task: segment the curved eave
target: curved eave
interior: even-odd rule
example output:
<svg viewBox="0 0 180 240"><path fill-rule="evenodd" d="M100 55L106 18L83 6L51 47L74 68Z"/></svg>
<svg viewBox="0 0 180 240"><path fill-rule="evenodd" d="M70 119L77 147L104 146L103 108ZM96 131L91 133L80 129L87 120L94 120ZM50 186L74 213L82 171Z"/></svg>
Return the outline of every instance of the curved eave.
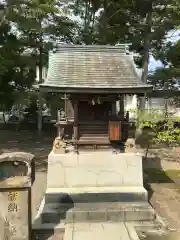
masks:
<svg viewBox="0 0 180 240"><path fill-rule="evenodd" d="M126 87L118 87L112 88L114 87L109 88L101 87L96 88L92 87L78 87L80 86L74 87L59 87L58 85L40 84L39 87L40 91L43 92L48 92L67 93L113 93L115 94L122 93L126 94L124 93L130 94L130 93L134 94L143 93L148 93L152 92L153 86L149 85L141 85L136 87L132 86Z"/></svg>

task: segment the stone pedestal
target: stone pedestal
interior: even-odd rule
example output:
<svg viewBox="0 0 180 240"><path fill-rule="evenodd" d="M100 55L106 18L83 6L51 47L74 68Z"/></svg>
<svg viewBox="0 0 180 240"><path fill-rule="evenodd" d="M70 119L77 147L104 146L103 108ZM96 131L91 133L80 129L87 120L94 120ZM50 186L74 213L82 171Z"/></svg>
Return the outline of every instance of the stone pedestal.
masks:
<svg viewBox="0 0 180 240"><path fill-rule="evenodd" d="M142 158L140 155L133 153L113 153L110 151L98 152L94 152L80 152L80 154L71 153L63 154L54 154L52 151L49 155L48 159L48 163L47 190L52 189L58 189L65 192L70 192L70 188L74 191L80 192L81 187L86 192L90 188L96 188L97 192L103 188L107 188L110 192L114 187L118 189L122 187L139 187L143 188L142 162Z"/></svg>
<svg viewBox="0 0 180 240"><path fill-rule="evenodd" d="M113 153L109 150L97 152L87 151L81 152L78 154L71 152L64 154L56 154L51 152L48 158L47 189L37 216L34 222L34 229L41 229L58 228L59 232L66 231L67 224L72 224L86 222L114 222L147 221L153 221L155 217L154 211L148 203L148 199L147 192L143 186L142 162L142 158L140 155L133 153ZM39 220L39 226L37 223ZM65 237L65 240L69 239Z"/></svg>
<svg viewBox="0 0 180 240"><path fill-rule="evenodd" d="M101 202L124 202L147 201L147 192L143 186L142 159L140 155L133 153L113 153L109 151L94 152L80 152L80 154L71 153L65 154L55 154L51 152L48 158L48 165L47 188L45 199L45 203L62 202L66 197L75 204L80 202L87 203L94 202L92 203Z"/></svg>

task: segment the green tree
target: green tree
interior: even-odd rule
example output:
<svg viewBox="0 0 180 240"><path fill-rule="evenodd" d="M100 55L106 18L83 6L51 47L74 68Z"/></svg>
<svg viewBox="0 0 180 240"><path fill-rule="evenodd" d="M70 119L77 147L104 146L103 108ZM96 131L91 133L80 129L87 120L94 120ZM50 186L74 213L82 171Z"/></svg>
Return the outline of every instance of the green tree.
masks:
<svg viewBox="0 0 180 240"><path fill-rule="evenodd" d="M139 55L135 58L137 65L143 69L142 80L143 82L147 82L148 70L149 56L151 53L154 57L164 44L168 32L173 29L176 28L179 23L179 14L177 6L178 1L170 0L123 0L119 1L111 0L100 0L96 1L92 0L89 1L85 0L78 0L75 9L76 14L80 16L82 20L81 29L87 37L82 36L81 40L86 43L105 44L132 43L130 50L131 50Z"/></svg>
<svg viewBox="0 0 180 240"><path fill-rule="evenodd" d="M0 67L0 103L3 103L7 105L11 105L14 100L14 93L23 89L26 89L30 87L35 78L35 70L33 61L26 56L22 56L23 50L17 36L12 33L10 24L7 22L5 22L0 25L0 58L1 62Z"/></svg>
<svg viewBox="0 0 180 240"><path fill-rule="evenodd" d="M14 100L13 92L22 91L29 89L35 81L36 65L39 65L39 78L41 82L43 81L42 76L42 66L47 63L48 51L58 40L71 41L73 34L72 27L73 29L73 24L66 15L62 7L57 1L49 0L32 0L28 1L22 0L5 0L1 13L0 36L0 57L1 61L0 70L0 102L11 104Z"/></svg>
<svg viewBox="0 0 180 240"><path fill-rule="evenodd" d="M64 10L62 6L55 0L32 0L28 1L22 0L23 1L15 0L8 0L9 12L8 18L12 23L16 24L16 28L19 34L19 38L22 43L25 47L30 48L34 50L34 58L36 55L37 63L39 67L39 79L41 83L43 81L42 76L42 69L43 65L47 63L47 58L48 50L53 47L53 43L54 43L58 40L70 41L73 34L71 30L73 25L69 18L65 16Z"/></svg>
<svg viewBox="0 0 180 240"><path fill-rule="evenodd" d="M156 58L157 59L161 61L163 65L163 67L157 69L149 75L149 82L155 86L161 89L177 89L179 84L178 80L180 77L180 40L179 40L175 43L170 43L170 42L163 46L163 48L157 53Z"/></svg>

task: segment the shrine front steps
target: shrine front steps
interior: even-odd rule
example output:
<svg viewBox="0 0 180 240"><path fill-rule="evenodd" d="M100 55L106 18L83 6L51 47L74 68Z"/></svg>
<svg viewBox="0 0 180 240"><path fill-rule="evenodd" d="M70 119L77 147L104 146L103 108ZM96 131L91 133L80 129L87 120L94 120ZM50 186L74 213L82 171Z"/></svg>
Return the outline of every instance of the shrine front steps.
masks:
<svg viewBox="0 0 180 240"><path fill-rule="evenodd" d="M79 203L89 203L110 202L148 202L148 193L146 189L142 186L121 186L119 187L90 187L82 188L84 187L70 188L49 188L46 190L45 197L45 204L52 203L62 203L66 202Z"/></svg>
<svg viewBox="0 0 180 240"><path fill-rule="evenodd" d="M58 240L63 238L65 228L68 223L77 222L112 222L116 223L121 222L146 222L152 225L155 220L156 216L155 212L148 202L147 197L147 191L141 186L136 187L114 187L98 188L98 192L94 192L96 188L88 188L84 189L78 188L74 189L70 188L66 189L65 188L61 189L58 188L54 189L47 189L46 193L42 202L35 220L33 222L33 232L38 238L36 239L42 240L46 239L51 240L56 240L56 235ZM43 239L43 235L47 237Z"/></svg>
<svg viewBox="0 0 180 240"><path fill-rule="evenodd" d="M130 203L132 202L126 203L109 203L105 202L103 203L82 203L74 204L74 207L71 207L71 205L65 204L46 204L41 215L41 219L42 223L59 223L60 221L65 219L66 223L83 222L118 222L141 221L151 221L155 220L155 212L153 208L147 203Z"/></svg>
<svg viewBox="0 0 180 240"><path fill-rule="evenodd" d="M64 222L60 222L59 224L47 223L43 223L42 224L41 219L37 219L33 224L32 229L32 240L64 240L65 229L66 225Z"/></svg>
<svg viewBox="0 0 180 240"><path fill-rule="evenodd" d="M65 219L62 219L58 222L60 223L51 223L53 222L47 223L43 223L42 218L42 214L45 204L45 200L43 197L43 200L42 200L36 216L32 223L32 240L64 240L64 236L65 232L66 223Z"/></svg>
<svg viewBox="0 0 180 240"><path fill-rule="evenodd" d="M155 216L155 212L149 204L148 201L147 191L141 186L134 187L99 187L98 188L90 187L85 189L79 188L63 188L47 189L44 199L44 206L41 212L41 217L42 223L57 223L63 219L68 223L77 222L96 221L153 221Z"/></svg>

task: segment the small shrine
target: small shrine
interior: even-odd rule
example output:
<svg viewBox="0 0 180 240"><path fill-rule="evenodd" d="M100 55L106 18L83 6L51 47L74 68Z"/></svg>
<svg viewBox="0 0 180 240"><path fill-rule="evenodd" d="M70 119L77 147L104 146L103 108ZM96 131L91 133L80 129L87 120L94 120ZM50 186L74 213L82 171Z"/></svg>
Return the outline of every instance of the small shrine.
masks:
<svg viewBox="0 0 180 240"><path fill-rule="evenodd" d="M141 97L147 92L151 91L152 87L142 83L136 71L132 56L127 52L125 44L117 47L107 46L90 46L62 45L55 52L50 54L49 59L49 67L46 81L40 85L40 92L50 92L62 94L65 105L65 110L63 114L59 112L56 125L58 130L57 137L54 142L53 149L48 157L47 184L47 189L44 198L41 203L37 216L34 221L33 228L39 231L47 228L55 233L59 227L60 233L64 232L64 239L82 239L90 236L87 228L82 230L82 224L92 226L96 223L95 227L91 229L91 236L100 239L104 239L108 236L112 239L132 239L128 233L126 227L129 222L150 222L155 221L155 213L148 201L148 194L143 184L142 156L135 152L121 152L120 145L126 142L128 138L128 133L129 117L124 107L124 96L127 94L136 94ZM118 236L111 234L115 230L110 230L112 226L117 226L117 221L122 227ZM108 229L103 235L99 235L100 224L105 224ZM70 139L66 140L66 132L68 128L70 135Z"/></svg>
<svg viewBox="0 0 180 240"><path fill-rule="evenodd" d="M58 120L56 125L58 129L58 136L62 141L67 128L71 130L71 141L75 151L87 147L94 149L100 149L106 147L116 147L125 143L128 138L128 130L129 114L124 109L124 95L135 94L141 96L152 90L152 86L142 83L140 78L137 73L132 55L127 50L126 45L117 46L101 46L93 45L89 46L71 45L61 45L54 52L50 53L49 60L49 68L47 78L44 83L40 85L40 91L45 92L54 92L64 94L65 111L63 117L58 114Z"/></svg>

